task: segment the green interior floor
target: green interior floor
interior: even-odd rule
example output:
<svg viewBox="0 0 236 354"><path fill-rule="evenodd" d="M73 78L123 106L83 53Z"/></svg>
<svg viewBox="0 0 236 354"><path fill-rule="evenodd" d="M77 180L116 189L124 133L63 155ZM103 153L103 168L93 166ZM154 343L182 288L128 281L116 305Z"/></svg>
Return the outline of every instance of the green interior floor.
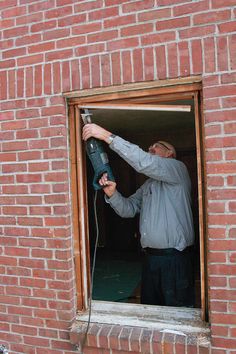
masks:
<svg viewBox="0 0 236 354"><path fill-rule="evenodd" d="M126 252L120 253L116 253L102 249L98 249L97 252L96 263L94 275L93 292L93 299L96 300L112 301L117 302L132 302L132 300L135 296L136 290L140 285L141 271L141 259L134 254Z"/></svg>

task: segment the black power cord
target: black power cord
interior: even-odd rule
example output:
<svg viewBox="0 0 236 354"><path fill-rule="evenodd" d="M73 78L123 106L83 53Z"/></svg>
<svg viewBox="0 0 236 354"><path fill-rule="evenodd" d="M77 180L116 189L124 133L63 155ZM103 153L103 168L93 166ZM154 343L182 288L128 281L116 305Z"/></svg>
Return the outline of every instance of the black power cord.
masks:
<svg viewBox="0 0 236 354"><path fill-rule="evenodd" d="M83 350L87 340L87 336L90 324L91 319L92 299L93 288L94 276L97 249L99 236L99 229L97 215L96 200L97 202L97 191L96 189L94 196L94 214L95 218L96 234L95 244L93 258L92 264L92 268L90 280L90 288L89 307L89 313L87 325L86 329L81 346L81 354L83 354Z"/></svg>

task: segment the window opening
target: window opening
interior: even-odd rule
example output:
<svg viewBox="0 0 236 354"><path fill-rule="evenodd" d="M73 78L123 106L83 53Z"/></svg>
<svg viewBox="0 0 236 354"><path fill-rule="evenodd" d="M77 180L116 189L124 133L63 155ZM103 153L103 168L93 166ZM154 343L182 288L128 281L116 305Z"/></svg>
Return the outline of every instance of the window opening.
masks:
<svg viewBox="0 0 236 354"><path fill-rule="evenodd" d="M202 307L202 318L206 319L205 315L207 300L205 289L206 280L204 234L203 191L201 139L200 108L198 92L199 85L198 83L194 92L194 85L185 91L184 88L175 91L168 88L167 93L159 95L155 94L135 95L135 92L119 99L116 95L112 94L111 103L138 104L187 105L191 105L191 112L144 112L138 109L132 111L123 109L118 111L113 107L93 108L93 122L98 124L129 141L137 144L145 150L153 142L160 140L166 140L172 143L177 149L177 157L187 165L192 182L193 211L196 241L195 258L195 280L196 296L195 307ZM100 299L108 301L139 303L139 281L141 262L138 223L137 218L128 220L119 218L104 201L103 192L98 195L98 209L100 224L99 254L95 272L93 299ZM74 212L81 192L83 195L82 212L79 216L79 224L84 217L83 229L78 225L79 231L76 235L79 239L75 258L80 265L75 267L80 270L78 286L78 297L86 298L84 288L87 287L87 294L89 294L89 260L93 252L94 240L94 217L92 213L92 187L91 178L93 174L90 163L86 163L85 155L81 138L81 125L71 129L72 137L76 141L74 150L77 173L76 179L77 187L73 187L75 193ZM131 195L143 181L145 177L137 173L108 148L109 160L118 183L118 189L125 195ZM70 107L70 116L75 125L80 125L79 110L82 106L100 102L106 105L109 101L105 96L97 101L96 97L81 99L72 99ZM86 300L82 304L80 299L77 304L81 310L86 308ZM87 278L83 279L83 273L87 271ZM78 251L82 243L82 252ZM77 186L83 184L82 189ZM120 269L124 268L123 275ZM85 242L80 239L85 238Z"/></svg>
<svg viewBox="0 0 236 354"><path fill-rule="evenodd" d="M128 219L119 217L104 200L104 194L101 190L98 194L97 208L100 232L94 278L93 300L140 303L141 266L143 254L140 244L140 240L138 216ZM135 109L131 111L122 106L121 110L115 109L115 105L97 109L92 109L92 121L129 141L138 145L147 151L149 145L159 140L170 141L177 148L177 158L187 165L192 182L192 190L193 210L196 240L196 245L199 245L198 233L197 169L196 158L194 106L193 100L184 101L185 107L192 107L191 112L145 111ZM125 196L131 195L143 184L147 177L138 173L105 144L110 163L117 183L117 189ZM96 230L94 226L93 203L93 191L92 184L93 172L90 162L87 160L87 179L89 222L90 258L93 254ZM195 306L200 308L200 291L199 248L194 251L195 259L195 283L196 295ZM183 106L183 102L168 102L168 106Z"/></svg>

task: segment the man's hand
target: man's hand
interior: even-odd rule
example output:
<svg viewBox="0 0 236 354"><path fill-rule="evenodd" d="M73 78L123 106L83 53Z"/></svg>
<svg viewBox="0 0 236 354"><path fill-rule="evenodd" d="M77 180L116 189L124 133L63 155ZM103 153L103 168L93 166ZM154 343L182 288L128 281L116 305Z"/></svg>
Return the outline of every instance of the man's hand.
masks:
<svg viewBox="0 0 236 354"><path fill-rule="evenodd" d="M90 138L93 137L106 142L109 143L109 137L111 134L111 132L110 132L96 124L92 123L88 123L90 124L86 124L83 128L83 132L82 136L85 141Z"/></svg>
<svg viewBox="0 0 236 354"><path fill-rule="evenodd" d="M116 190L116 183L113 181L109 181L108 178L107 173L104 173L99 181L99 183L103 188L104 193L110 198L115 192Z"/></svg>

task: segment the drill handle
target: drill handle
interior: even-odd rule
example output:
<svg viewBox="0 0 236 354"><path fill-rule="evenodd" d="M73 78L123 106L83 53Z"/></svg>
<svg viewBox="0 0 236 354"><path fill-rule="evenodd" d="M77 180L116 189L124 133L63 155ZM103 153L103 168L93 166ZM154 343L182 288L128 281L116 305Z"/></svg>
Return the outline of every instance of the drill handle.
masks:
<svg viewBox="0 0 236 354"><path fill-rule="evenodd" d="M110 166L109 164L108 164L104 166L103 170L98 173L97 172L94 176L93 182L93 186L95 190L99 190L103 188L104 187L100 185L99 182L100 179L104 173L107 173L108 179L108 180L113 181L115 181L115 179Z"/></svg>

